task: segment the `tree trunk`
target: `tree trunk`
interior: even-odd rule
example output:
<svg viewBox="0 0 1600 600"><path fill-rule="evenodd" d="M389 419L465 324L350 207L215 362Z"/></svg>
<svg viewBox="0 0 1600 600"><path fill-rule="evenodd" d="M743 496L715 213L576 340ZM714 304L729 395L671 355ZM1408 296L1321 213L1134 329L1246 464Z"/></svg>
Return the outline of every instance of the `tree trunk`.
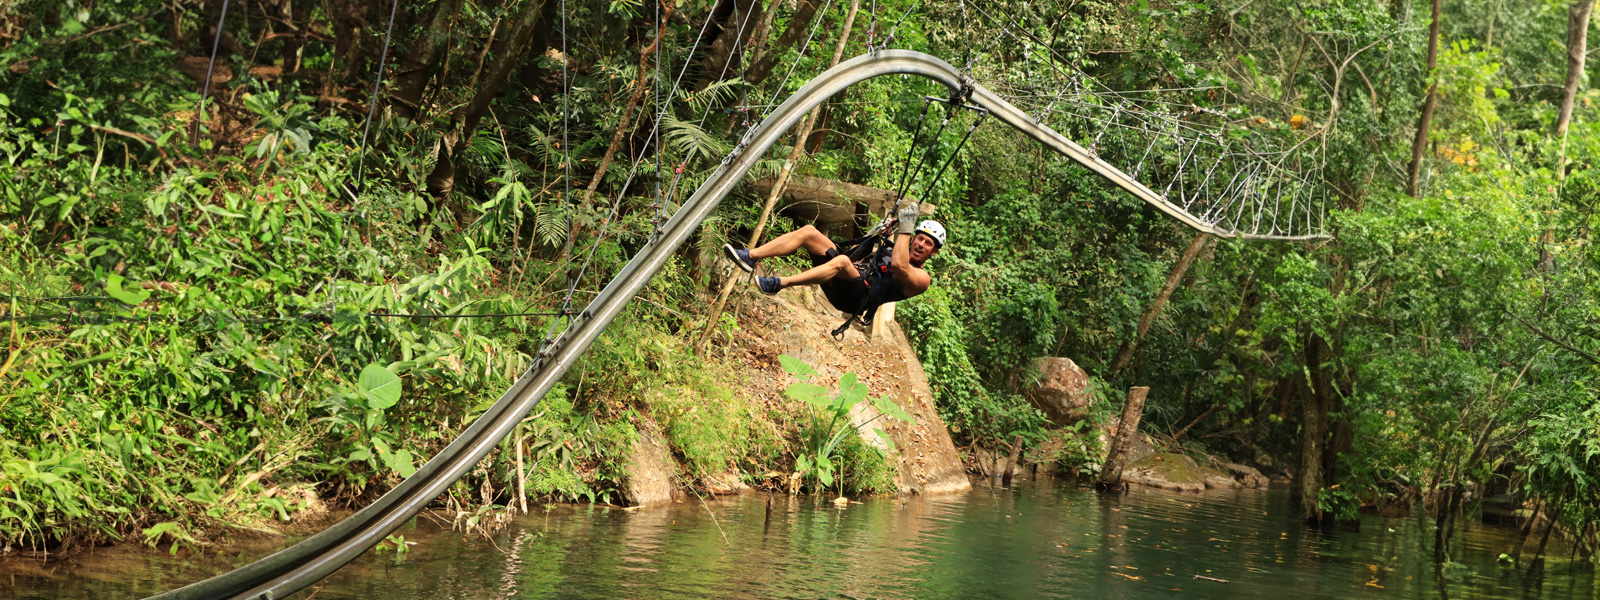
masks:
<svg viewBox="0 0 1600 600"><path fill-rule="evenodd" d="M753 85L757 85L766 79L777 64L783 51L809 35L809 29L816 12L819 8L819 3L815 0L800 0L797 10L790 18L784 32L774 41L757 52L752 61L746 74L746 80Z"/></svg>
<svg viewBox="0 0 1600 600"><path fill-rule="evenodd" d="M1016 436L1010 447L1008 459L1002 477L1002 485L1008 487L1011 485L1016 464L1017 464L1022 446L1023 436Z"/></svg>
<svg viewBox="0 0 1600 600"><path fill-rule="evenodd" d="M1194 419L1188 424L1172 435L1174 443L1197 424L1217 412L1224 408L1225 404L1219 403L1209 408Z"/></svg>
<svg viewBox="0 0 1600 600"><path fill-rule="evenodd" d="M1594 0L1577 0L1569 8L1567 32L1567 69L1555 132L1557 136L1565 136L1569 126L1577 90L1584 77L1587 31L1593 6Z"/></svg>
<svg viewBox="0 0 1600 600"><path fill-rule="evenodd" d="M1535 498L1533 510L1528 519L1521 527L1517 536L1517 540L1508 553L1512 556L1513 561L1520 563L1520 559L1522 551L1536 524L1539 514L1544 508L1545 504L1543 498Z"/></svg>
<svg viewBox="0 0 1600 600"><path fill-rule="evenodd" d="M1130 387L1117 433L1112 439L1106 460L1099 475L1096 487L1102 491L1122 489L1122 475L1125 468L1125 452L1132 444L1138 428L1149 387Z"/></svg>
<svg viewBox="0 0 1600 600"><path fill-rule="evenodd" d="M1145 310L1138 323L1135 337L1132 341L1124 343L1117 352L1110 366L1112 373L1121 371L1130 361L1138 345L1175 290L1182 281L1193 262L1211 237L1203 232L1196 235L1172 269L1164 285L1151 305Z"/></svg>
<svg viewBox="0 0 1600 600"><path fill-rule="evenodd" d="M399 70L393 78L394 91L391 96L395 115L416 121L422 113L421 103L429 81L437 71L449 47L449 25L461 10L464 0L441 0L435 4L434 10L415 39L408 46L409 50L401 60ZM525 0L532 3L537 0Z"/></svg>
<svg viewBox="0 0 1600 600"><path fill-rule="evenodd" d="M1449 557L1449 547L1454 531L1457 515L1461 512L1464 491L1459 473L1463 465L1470 467L1482 460L1491 439L1493 431L1498 422L1498 415L1490 417L1481 430L1475 441L1473 449L1465 462L1454 465L1448 486L1450 491L1436 522L1435 562L1443 564Z"/></svg>
<svg viewBox="0 0 1600 600"><path fill-rule="evenodd" d="M1325 517L1319 505L1320 492L1324 487L1323 467L1324 463L1324 450L1329 429L1329 413L1331 389L1331 368L1324 366L1325 361L1331 360L1331 350L1319 334L1310 333L1306 345L1306 367L1312 375L1311 386L1302 394L1303 412L1303 441L1299 493L1303 519L1309 522L1321 522Z"/></svg>
<svg viewBox="0 0 1600 600"><path fill-rule="evenodd" d="M646 83L651 72L648 66L649 57L658 49L667 24L670 20L674 5L663 0L664 14L657 26L654 39L640 51L637 68L638 74L628 100L623 109L621 119L594 175L585 190L582 199L582 206L587 207L593 195L609 168L632 122L636 110L646 88Z"/></svg>
<svg viewBox="0 0 1600 600"><path fill-rule="evenodd" d="M1419 193L1419 181L1423 154L1426 148L1431 121L1437 101L1437 84L1436 75L1440 26L1440 16L1441 0L1431 0L1432 15L1427 60L1427 70L1430 81L1423 104L1413 144L1411 160L1409 166L1406 193L1415 198Z"/></svg>
<svg viewBox="0 0 1600 600"><path fill-rule="evenodd" d="M522 11L519 15L510 35L504 39L497 52L496 62L475 93L471 102L457 117L458 129L442 136L441 146L435 167L427 179L428 192L437 199L450 193L454 186L454 159L456 154L466 148L476 128L505 83L512 69L533 38L545 0L525 0Z"/></svg>
<svg viewBox="0 0 1600 600"><path fill-rule="evenodd" d="M702 88L726 78L729 71L733 70L735 61L740 58L739 51L753 31L758 20L757 9L759 5L757 0L722 0L713 10L713 26L717 30L701 62L702 74L698 87Z"/></svg>
<svg viewBox="0 0 1600 600"><path fill-rule="evenodd" d="M754 248L760 241L766 224L778 198L782 196L795 165L804 154L805 143L823 107L819 106L811 111L796 134L796 141L771 189L746 248ZM728 297L739 278L735 276L727 279L713 306L710 317L695 346L696 354L702 353L714 325L718 320ZM834 51L829 64L829 68L837 66L848 43L854 19L860 6L860 0L852 0Z"/></svg>
<svg viewBox="0 0 1600 600"><path fill-rule="evenodd" d="M1548 525L1540 540L1539 544L1532 559L1530 560L1529 567L1530 572L1538 568L1542 568L1542 557L1552 533L1556 528L1558 524L1558 516L1561 512L1561 505L1564 499L1558 496L1551 504L1552 508L1549 512Z"/></svg>

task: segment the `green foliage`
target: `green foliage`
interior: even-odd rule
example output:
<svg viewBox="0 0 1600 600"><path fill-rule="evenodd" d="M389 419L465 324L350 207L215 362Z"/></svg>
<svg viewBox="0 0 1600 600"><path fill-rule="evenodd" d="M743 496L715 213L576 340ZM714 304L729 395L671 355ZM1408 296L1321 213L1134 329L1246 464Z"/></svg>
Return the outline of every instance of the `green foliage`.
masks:
<svg viewBox="0 0 1600 600"><path fill-rule="evenodd" d="M814 478L823 489L837 485L842 490L845 486L843 467L848 463L840 451L840 445L847 437L859 438L862 430L883 417L915 425L915 419L887 397L868 398L868 386L858 382L856 374L848 372L839 379L839 392L830 398L828 388L806 381L818 374L812 367L788 355L779 355L780 367L797 379L784 391L790 398L806 404L810 420L802 430L802 451L796 457L796 472L806 478ZM878 414L860 424L853 424L852 410L864 401L870 401L870 405ZM870 429L890 451L896 450L892 438L881 427ZM869 480L855 484L855 489L882 488L881 482ZM855 462L858 469L870 466Z"/></svg>
<svg viewBox="0 0 1600 600"><path fill-rule="evenodd" d="M230 19L220 57L232 72L196 116L196 77L173 66L203 53L211 16L192 3L19 1L0 8L0 291L9 298L6 358L0 378L0 543L44 547L69 537L122 537L196 548L223 525L261 528L300 509L281 492L311 486L352 507L407 475L492 402L529 363L552 324L547 318L401 319L392 314L542 313L567 303L568 255L592 262L570 298L576 310L651 235L658 210L671 211L743 138L749 109L788 95L825 67L834 9L811 48L744 46L774 52L774 75L694 73L648 72L642 107L665 106L657 149L638 146L649 119L622 113L636 81L642 3L569 4L571 54L531 47L476 131L464 131L458 108L473 104L483 47L511 3L470 4L440 32L426 31L429 8L410 8L402 48L432 34L446 44L410 119L381 101L370 135L361 128L368 86L379 63L379 19L346 19L339 2L278 20ZM1305 408L1325 399L1337 449L1319 510L1341 516L1357 504L1439 496L1436 489L1473 481L1558 503L1572 526L1596 516L1597 274L1591 210L1600 194L1600 93L1580 88L1569 134L1552 135L1564 64L1565 3L1447 2L1438 70L1425 72L1428 12L1394 1L1083 3L1055 0L987 5L886 0L878 16L907 14L894 43L958 62L973 50L973 76L1022 95L1082 74L1176 111L1222 138L1282 149L1281 165L1308 173L1332 194L1331 240L1312 244L1219 242L1200 256L1121 372L1107 372L1193 235L1150 207L1003 126L982 127L941 180L929 168L911 179L910 194L934 202L954 239L931 263L935 287L901 306L900 318L928 372L940 413L962 443L1067 440L1056 461L1082 465L1092 424L1056 433L1022 393L1033 358L1068 355L1111 389L1151 385L1145 431L1174 432L1194 423L1181 442L1238 459L1298 465ZM622 460L644 418L659 424L691 477L765 468L783 454L779 420L734 397L737 368L686 352L680 333L703 324L705 262L691 249L672 262L519 432L451 493L481 512L504 500L520 478L540 498L609 501L623 475ZM917 134L925 95L946 93L935 83L888 76L863 82L831 104L796 173L896 188L908 153L950 156L960 136ZM838 392L796 386L812 414L803 471L837 480L842 461L857 488L888 489L884 455L842 431L838 411L867 398L854 380ZM701 257L753 227L763 198L741 192L727 200L694 243ZM1421 197L1401 194L1423 92L1435 82L1441 94L1423 156ZM664 65L684 65L711 2L680 6L660 45ZM592 199L581 192L624 119L634 124ZM424 193L445 150L455 150L451 193ZM1058 114L1059 129L1088 143L1097 129ZM741 324L725 316L716 339L736 347ZM785 31L796 13L782 4L768 35ZM1154 145L1156 162L1170 162L1175 147Z"/></svg>

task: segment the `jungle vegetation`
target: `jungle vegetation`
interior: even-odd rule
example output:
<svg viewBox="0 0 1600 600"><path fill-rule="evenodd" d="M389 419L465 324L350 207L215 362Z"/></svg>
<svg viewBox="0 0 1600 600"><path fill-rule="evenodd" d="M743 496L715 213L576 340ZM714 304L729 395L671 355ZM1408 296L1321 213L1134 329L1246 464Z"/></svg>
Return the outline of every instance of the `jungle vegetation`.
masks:
<svg viewBox="0 0 1600 600"><path fill-rule="evenodd" d="M1144 429L1178 450L1228 457L1292 477L1308 521L1351 519L1361 507L1421 507L1439 523L1438 560L1449 560L1453 527L1476 498L1501 493L1554 519L1528 521L1527 538L1567 537L1592 556L1600 506L1600 294L1591 219L1600 196L1600 89L1590 88L1590 0L1140 0L1136 1L532 0L0 0L0 286L6 354L0 365L0 545L43 550L120 538L198 547L229 528L261 529L322 504L357 507L409 473L509 385L570 306L583 304L768 107L829 65L878 43L932 53L986 78L1070 71L1173 105L1226 113L1224 132L1272 141L1330 192L1328 240L1262 243L1202 237L1002 126L980 128L943 178L916 181L954 235L932 265L935 287L900 310L959 445L1060 437L1022 394L1033 358L1069 356L1094 375L1107 398L1132 385L1150 386ZM719 244L797 225L780 215L763 229L765 195L745 190L729 200L511 441L450 493L451 508L478 516L529 498L614 502L625 451L643 425L665 430L690 486L719 473L794 470L800 434L791 421L730 401L740 375L737 311L718 313L711 261ZM754 176L793 172L891 189L912 146L927 83L890 77L865 82L822 106L796 138L771 151ZM701 330L730 341L695 352ZM1061 456L1067 470L1094 462L1091 456ZM440 314L520 314L493 318L428 318Z"/></svg>

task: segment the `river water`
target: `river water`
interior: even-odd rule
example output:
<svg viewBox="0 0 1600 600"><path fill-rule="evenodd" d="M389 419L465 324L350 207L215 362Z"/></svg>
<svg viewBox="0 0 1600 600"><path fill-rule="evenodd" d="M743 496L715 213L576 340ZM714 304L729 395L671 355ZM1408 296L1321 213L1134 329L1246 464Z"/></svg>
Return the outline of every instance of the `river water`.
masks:
<svg viewBox="0 0 1600 600"><path fill-rule="evenodd" d="M1515 529L1468 523L1459 560L1441 571L1431 563L1431 526L1422 519L1364 517L1358 530L1303 528L1287 493L1281 490L1186 494L1140 489L1120 497L1103 496L1073 484L1044 481L1006 489L979 484L970 493L930 498L876 499L841 507L813 499L770 496L747 495L638 511L596 506L539 506L490 539L462 537L422 520L400 532L416 544L400 559L393 550L367 554L314 589L313 598L474 599L906 598L935 599L1000 598L1255 598L1277 600L1308 598L1529 598L1574 599L1600 596L1600 583L1591 567L1566 563L1567 550L1553 542L1554 557L1539 575L1497 564L1496 557L1515 540ZM266 550L185 560L147 551L116 550L53 573L13 578L8 596L23 598L124 598L145 596L241 564Z"/></svg>

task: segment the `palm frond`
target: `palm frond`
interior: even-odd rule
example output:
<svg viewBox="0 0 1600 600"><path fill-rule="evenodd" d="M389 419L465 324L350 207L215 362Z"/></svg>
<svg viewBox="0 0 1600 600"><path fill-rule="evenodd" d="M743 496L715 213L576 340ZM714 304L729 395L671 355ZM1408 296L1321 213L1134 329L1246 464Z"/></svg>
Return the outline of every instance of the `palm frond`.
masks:
<svg viewBox="0 0 1600 600"><path fill-rule="evenodd" d="M780 158L758 160L750 169L747 175L748 178L757 180L772 177L776 177L781 170L785 160Z"/></svg>
<svg viewBox="0 0 1600 600"><path fill-rule="evenodd" d="M548 165L552 167L559 167L568 156L558 147L558 141L546 132L538 127L528 127L527 132L531 139L530 150Z"/></svg>

